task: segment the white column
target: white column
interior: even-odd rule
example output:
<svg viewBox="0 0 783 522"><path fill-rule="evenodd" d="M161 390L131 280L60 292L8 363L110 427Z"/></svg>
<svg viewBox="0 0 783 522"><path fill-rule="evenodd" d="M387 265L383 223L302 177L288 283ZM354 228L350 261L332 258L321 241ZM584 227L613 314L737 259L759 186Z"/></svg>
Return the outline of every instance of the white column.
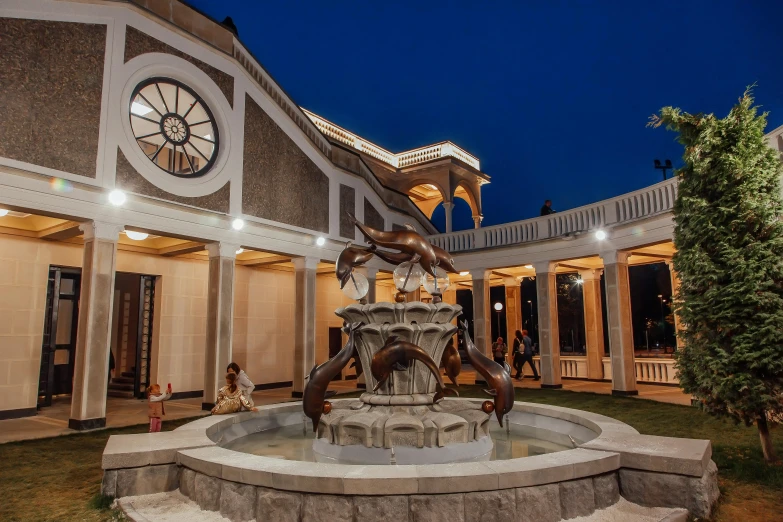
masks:
<svg viewBox="0 0 783 522"><path fill-rule="evenodd" d="M204 385L202 409L209 410L214 406L219 388L225 384L226 369L232 358L232 337L233 323L235 259L239 245L220 242L206 245L209 257L207 300L207 319L204 374Z"/></svg>
<svg viewBox="0 0 783 522"><path fill-rule="evenodd" d="M454 207L454 203L450 201L443 201L443 205L445 212L446 233L452 232L453 228L452 223L452 212Z"/></svg>
<svg viewBox="0 0 783 522"><path fill-rule="evenodd" d="M560 365L560 348L556 282L556 263L550 262L542 262L534 264L536 275L536 285L538 308L539 343L542 384L542 388L562 388Z"/></svg>
<svg viewBox="0 0 783 522"><path fill-rule="evenodd" d="M473 300L473 340L478 350L488 357L492 358L491 349L492 344L491 333L490 284L490 279L491 271L484 269L477 269L469 271L472 278L473 286L472 294ZM481 375L476 375L477 382L481 380Z"/></svg>
<svg viewBox="0 0 783 522"><path fill-rule="evenodd" d="M614 250L600 254L604 263L604 273L607 302L607 316L612 374L612 393L616 395L634 395L638 394L636 386L634 354L628 266L628 253Z"/></svg>
<svg viewBox="0 0 783 522"><path fill-rule="evenodd" d="M522 329L522 314L521 291L520 282L514 277L504 278L505 294L506 318L507 329L506 336L506 343L509 348L509 354L511 351L515 336L515 332Z"/></svg>
<svg viewBox="0 0 783 522"><path fill-rule="evenodd" d="M582 278L586 344L587 378L593 380L603 380L603 365L604 343L603 320L600 282L602 270L581 270L578 275Z"/></svg>
<svg viewBox="0 0 783 522"><path fill-rule="evenodd" d="M69 428L79 430L105 427L106 403L108 376L117 242L119 233L125 228L118 224L93 221L79 225L84 234L84 242L79 311L74 367L73 387Z"/></svg>
<svg viewBox="0 0 783 522"><path fill-rule="evenodd" d="M315 363L315 329L316 307L316 270L319 259L312 257L303 257L293 259L295 271L294 348L294 369L292 397L299 398L303 396L305 381Z"/></svg>
<svg viewBox="0 0 783 522"><path fill-rule="evenodd" d="M481 223L483 219L483 216L479 215L474 215L473 218L474 224L474 228L476 229L481 228Z"/></svg>

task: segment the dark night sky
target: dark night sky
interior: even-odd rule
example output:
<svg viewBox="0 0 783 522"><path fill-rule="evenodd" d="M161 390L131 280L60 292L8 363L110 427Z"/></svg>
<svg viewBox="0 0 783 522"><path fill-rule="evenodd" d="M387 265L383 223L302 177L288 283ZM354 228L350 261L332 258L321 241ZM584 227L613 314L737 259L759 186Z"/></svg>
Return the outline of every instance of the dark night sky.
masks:
<svg viewBox="0 0 783 522"><path fill-rule="evenodd" d="M781 65L783 2L747 0L630 2L611 1L495 2L252 2L248 0L189 0L192 5L218 20L232 15L242 40L297 103L395 153L448 138L478 157L493 183L483 188L484 226L536 216L544 198L552 198L554 209L565 210L646 186L662 179L651 160L670 158L679 166L681 151L673 133L645 128L648 117L664 105L675 105L692 112L714 112L723 116L750 83L757 82L756 101L771 112L768 131L783 124L783 69ZM455 229L473 226L466 203L455 208ZM443 229L442 209L433 219Z"/></svg>

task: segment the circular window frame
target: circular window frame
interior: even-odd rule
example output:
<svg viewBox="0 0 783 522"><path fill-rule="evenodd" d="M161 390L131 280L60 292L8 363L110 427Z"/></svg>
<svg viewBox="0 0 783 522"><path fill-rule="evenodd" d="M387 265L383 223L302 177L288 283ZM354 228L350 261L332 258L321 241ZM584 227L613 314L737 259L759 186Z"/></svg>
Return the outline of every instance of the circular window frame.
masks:
<svg viewBox="0 0 783 522"><path fill-rule="evenodd" d="M130 130L136 145L149 162L162 171L169 175L182 179L198 179L207 175L215 164L220 154L220 133L218 121L205 99L185 83L169 76L154 76L141 81L133 88L127 105ZM196 104L200 105L206 114L214 132L214 147L210 158L208 159L202 155L207 161L205 165L197 171L186 174L174 172L158 164L143 151L139 145L133 124L134 117L158 124L160 128L160 133L166 142L171 143L175 152L177 146L181 147L187 159L187 154L184 146L189 143L194 134L190 132L189 126L185 118L190 111ZM173 85L186 92L196 100L189 110L183 115L175 111L170 111L166 105L167 113L161 114L142 94L141 96L160 117L158 122L132 112L131 108L136 98L144 88L155 84L160 94L158 84L162 83ZM169 136L163 123L174 116L185 125L185 136L183 140L176 141ZM191 145L200 155L201 153L195 146Z"/></svg>

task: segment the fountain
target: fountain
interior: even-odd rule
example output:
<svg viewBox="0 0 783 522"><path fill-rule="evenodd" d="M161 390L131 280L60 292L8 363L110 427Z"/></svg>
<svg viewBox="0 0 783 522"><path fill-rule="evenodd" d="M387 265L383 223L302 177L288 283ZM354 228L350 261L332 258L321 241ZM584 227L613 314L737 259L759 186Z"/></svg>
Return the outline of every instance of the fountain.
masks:
<svg viewBox="0 0 783 522"><path fill-rule="evenodd" d="M709 441L640 435L633 427L601 415L555 406L514 402L514 388L508 372L477 349L463 324L466 353L472 366L487 384L488 400L458 398L458 387L446 387L439 368L442 364L454 385L462 364L452 342L462 307L440 301L449 283L448 272L457 272L448 253L429 244L412 229L385 233L353 221L371 245L367 249L348 244L337 261L336 274L344 293L359 302L337 310L349 340L336 356L311 370L301 402L260 407L259 411L201 418L170 432L111 436L103 453L103 494L122 498L120 504L132 520L147 520L136 512L145 495L178 490L184 508L216 511L231 520L297 521L402 519L451 522L493 519L557 521L587 515L618 503L622 497L643 506L660 506L679 510L648 511L661 519L688 512L697 517L708 517L718 496L717 475ZM398 292L394 303L366 303L368 281L354 269L376 256L397 266L393 275ZM353 360L365 377L367 388L358 399L339 399L328 396L327 384ZM406 302L405 295L423 285L432 296L432 303Z"/></svg>

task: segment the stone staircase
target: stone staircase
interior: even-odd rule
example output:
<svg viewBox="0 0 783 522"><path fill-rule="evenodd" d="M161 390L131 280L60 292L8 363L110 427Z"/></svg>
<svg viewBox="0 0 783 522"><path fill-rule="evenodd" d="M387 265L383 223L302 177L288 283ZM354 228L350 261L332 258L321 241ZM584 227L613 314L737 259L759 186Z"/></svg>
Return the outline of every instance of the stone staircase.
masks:
<svg viewBox="0 0 783 522"><path fill-rule="evenodd" d="M108 386L108 391L107 395L110 397L125 398L134 398L135 371L131 372L122 372L120 377L112 377L112 378Z"/></svg>

